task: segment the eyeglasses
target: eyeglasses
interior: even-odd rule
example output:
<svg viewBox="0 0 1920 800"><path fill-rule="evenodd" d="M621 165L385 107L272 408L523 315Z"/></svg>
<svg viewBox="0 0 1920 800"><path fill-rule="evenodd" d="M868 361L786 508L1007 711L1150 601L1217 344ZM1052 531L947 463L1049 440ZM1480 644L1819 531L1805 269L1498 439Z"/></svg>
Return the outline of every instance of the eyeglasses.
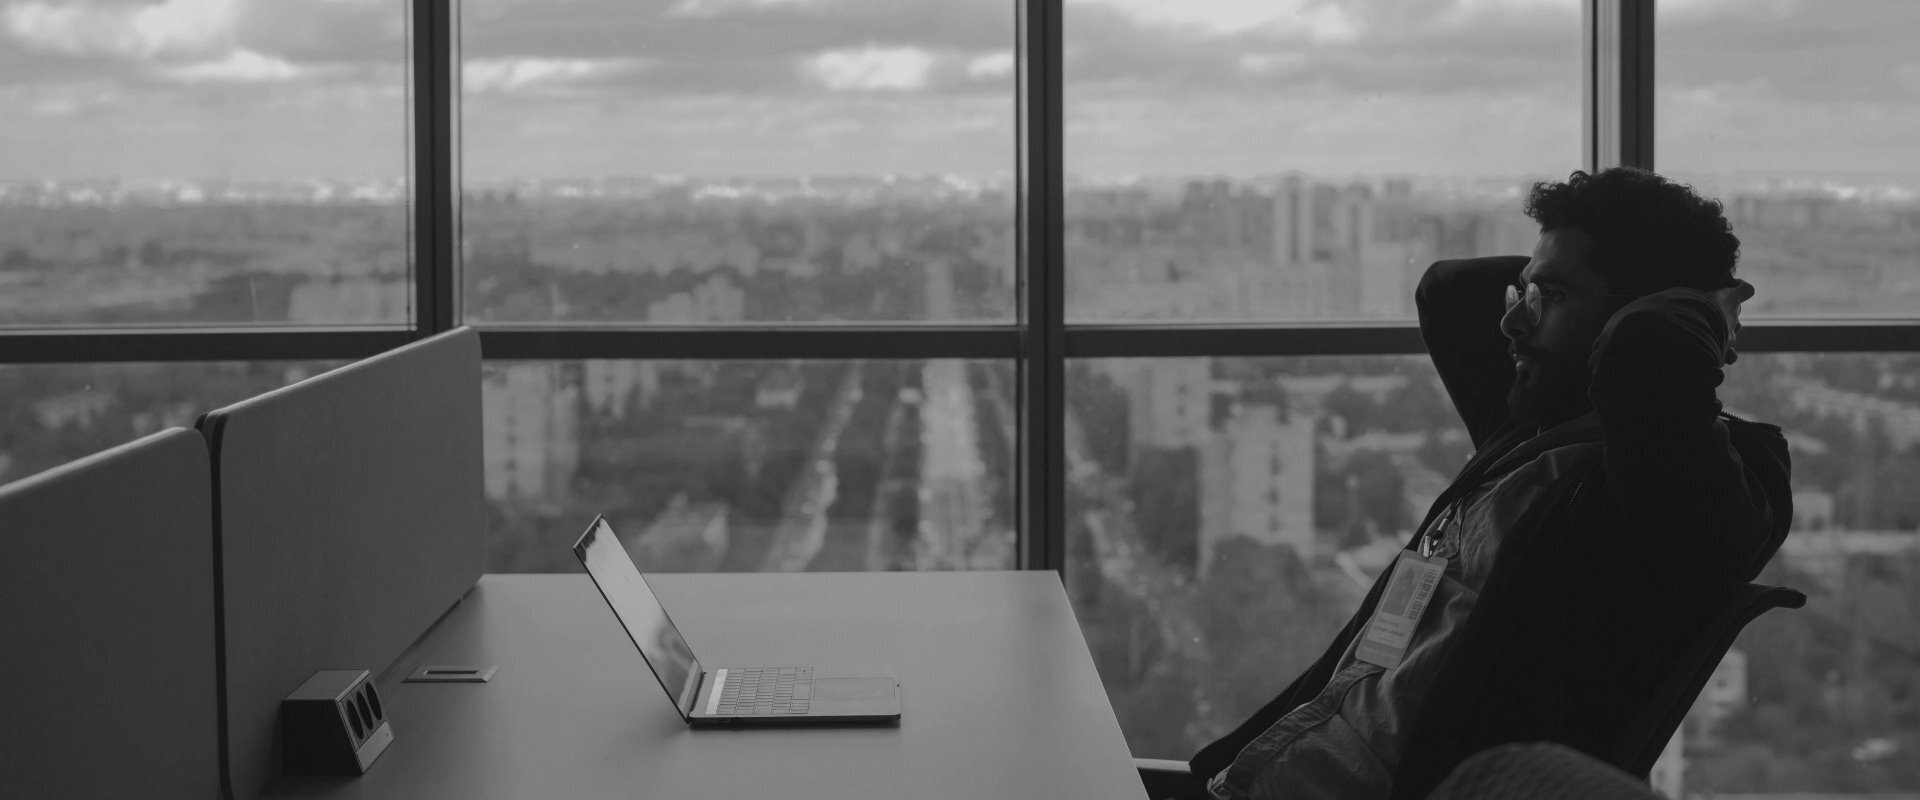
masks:
<svg viewBox="0 0 1920 800"><path fill-rule="evenodd" d="M1524 303L1528 325L1532 326L1540 324L1547 301L1563 298L1566 294L1558 290L1543 289L1539 283L1530 282L1525 284L1524 291L1520 286L1510 284L1505 287L1505 308L1509 313L1516 305ZM1594 297L1630 299L1640 297L1632 294L1599 294ZM1553 296L1548 296L1546 292L1552 292Z"/></svg>

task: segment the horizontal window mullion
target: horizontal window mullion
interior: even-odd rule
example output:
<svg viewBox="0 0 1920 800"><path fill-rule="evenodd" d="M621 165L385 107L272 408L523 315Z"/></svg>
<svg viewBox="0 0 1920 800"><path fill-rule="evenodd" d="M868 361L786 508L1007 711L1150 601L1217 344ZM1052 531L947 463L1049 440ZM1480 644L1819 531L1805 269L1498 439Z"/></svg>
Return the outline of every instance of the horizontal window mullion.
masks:
<svg viewBox="0 0 1920 800"><path fill-rule="evenodd" d="M1019 328L976 326L954 327L909 326L839 327L799 327L598 329L590 328L481 328L482 354L487 359L514 360L539 359L653 359L676 360L836 359L1015 359L1023 355L1023 336Z"/></svg>
<svg viewBox="0 0 1920 800"><path fill-rule="evenodd" d="M1409 354L1426 352L1417 327L1404 324L1355 325L1303 324L1295 325L1069 325L1065 330L1065 356L1072 358L1246 356L1379 355Z"/></svg>
<svg viewBox="0 0 1920 800"><path fill-rule="evenodd" d="M1307 323L1295 325L1079 325L1066 328L1066 352L1068 358L1327 356L1420 354L1426 351L1417 327L1409 324L1363 324L1353 325ZM1876 320L1854 321L1761 321L1743 326L1738 347L1743 352L1887 352L1920 351L1920 321Z"/></svg>
<svg viewBox="0 0 1920 800"><path fill-rule="evenodd" d="M622 329L544 328L483 328L483 354L490 359L636 358L641 359L926 359L931 358L1014 359L1025 355L1025 333L1011 326L914 327L857 327ZM407 343L410 334L403 328L347 329L337 328L293 328L30 330L0 332L0 364L358 359ZM1417 328L1408 324L1302 325L1077 325L1064 329L1066 358L1315 356L1319 355L1400 355L1426 352ZM1740 344L1742 352L1920 352L1920 321L1761 321L1743 327Z"/></svg>
<svg viewBox="0 0 1920 800"><path fill-rule="evenodd" d="M147 329L44 330L0 332L0 364L94 363L196 361L347 360L363 358L406 344L412 337L408 328L395 327L371 329L311 328Z"/></svg>
<svg viewBox="0 0 1920 800"><path fill-rule="evenodd" d="M1741 352L1826 352L1830 353L1920 351L1920 321L1873 320L1856 322L1815 321L1803 322L1757 322L1744 325L1736 343Z"/></svg>

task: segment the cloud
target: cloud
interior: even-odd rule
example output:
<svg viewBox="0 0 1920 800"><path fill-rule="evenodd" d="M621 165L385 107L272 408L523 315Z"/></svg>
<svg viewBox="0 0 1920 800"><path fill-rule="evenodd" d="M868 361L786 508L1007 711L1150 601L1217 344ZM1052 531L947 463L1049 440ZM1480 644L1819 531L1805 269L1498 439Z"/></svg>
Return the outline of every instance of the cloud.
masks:
<svg viewBox="0 0 1920 800"><path fill-rule="evenodd" d="M46 84L0 87L0 116L18 120L43 120L66 121L71 124L70 118L89 112L110 109L122 95L120 88L111 82L96 80L84 80Z"/></svg>
<svg viewBox="0 0 1920 800"><path fill-rule="evenodd" d="M799 8L824 5L827 0L678 0L664 12L664 16L671 18L714 18L731 12L744 11L760 11L772 9Z"/></svg>
<svg viewBox="0 0 1920 800"><path fill-rule="evenodd" d="M403 64L408 50L406 3L395 0L299 0L295 2L253 3L241 16L233 38L237 46L300 63L323 62L330 63Z"/></svg>
<svg viewBox="0 0 1920 800"><path fill-rule="evenodd" d="M1313 0L1182 0L1176 3L1157 0L1075 0L1080 5L1107 6L1145 26L1171 27L1216 36L1259 31L1282 37L1299 38L1314 42L1349 42L1361 37L1361 23L1347 6Z"/></svg>
<svg viewBox="0 0 1920 800"><path fill-rule="evenodd" d="M645 65L641 60L628 58L609 59L506 58L469 60L463 64L462 79L464 89L473 92L516 92L563 87L639 70Z"/></svg>
<svg viewBox="0 0 1920 800"><path fill-rule="evenodd" d="M1342 6L1323 5L1304 12L1291 19L1280 19L1268 24L1266 29L1284 35L1299 35L1314 43L1343 43L1355 41L1361 37L1360 23Z"/></svg>
<svg viewBox="0 0 1920 800"><path fill-rule="evenodd" d="M986 53L975 56L968 60L965 67L965 73L970 79L995 79L1009 77L1015 72L1015 56L1011 50Z"/></svg>
<svg viewBox="0 0 1920 800"><path fill-rule="evenodd" d="M243 6L241 0L174 0L129 6L109 6L98 3L58 4L37 1L8 4L0 13L0 22L7 34L30 48L73 56L104 55L143 60L158 55L202 55L222 49L230 43Z"/></svg>
<svg viewBox="0 0 1920 800"><path fill-rule="evenodd" d="M1909 0L1851 0L1847 3L1809 5L1790 17L1777 16L1801 7L1781 0L1721 10L1714 16L1703 15L1726 4L1696 0L1700 13L1685 15L1663 11L1658 41L1659 57L1656 73L1662 91L1763 80L1774 93L1763 102L1798 104L1803 110L1835 101L1873 102L1896 106L1912 103L1912 96L1902 84L1898 65L1914 60L1913 31L1920 29L1920 4Z"/></svg>
<svg viewBox="0 0 1920 800"><path fill-rule="evenodd" d="M1298 14L1305 3L1300 0L1184 0L1180 2L1160 2L1156 0L1069 0L1077 5L1110 7L1142 25L1184 27L1215 35L1241 32L1265 25L1278 16Z"/></svg>
<svg viewBox="0 0 1920 800"><path fill-rule="evenodd" d="M1662 17L1745 17L1749 19L1770 18L1777 19L1789 17L1803 10L1805 4L1804 0L1661 0L1659 12Z"/></svg>
<svg viewBox="0 0 1920 800"><path fill-rule="evenodd" d="M306 70L282 59L263 55L250 50L240 49L221 59L198 62L176 67L168 67L161 70L162 74L177 81L192 83L206 82L225 83L260 83L292 80L305 74Z"/></svg>
<svg viewBox="0 0 1920 800"><path fill-rule="evenodd" d="M803 74L829 89L836 91L916 91L926 88L935 60L931 53L917 47L882 47L867 45L862 47L827 51L805 60L802 65Z"/></svg>
<svg viewBox="0 0 1920 800"><path fill-rule="evenodd" d="M1505 20L1530 16L1549 19L1576 18L1582 6L1581 0L1452 0L1451 5L1433 4L1438 13L1434 17L1435 22L1454 30L1500 23ZM1662 6L1663 11L1672 0L1668 0Z"/></svg>
<svg viewBox="0 0 1920 800"><path fill-rule="evenodd" d="M656 169L694 173L927 172L1009 169L1016 18L1014 4L979 0L478 0L467 4L461 32L470 124L467 143L495 142L493 173L534 175ZM1065 0L1070 168L1081 172L1248 173L1283 169L1484 173L1560 170L1578 155L1581 0ZM0 118L22 121L0 129L0 174L98 170L97 154L73 155L70 169L46 155L129 130L118 171L218 170L237 134L178 140L177 148L205 147L201 161L168 161L174 152L147 142L149 132L176 122L224 132L222 118L253 113L247 131L273 147L336 166L403 151L344 154L323 119L403 126L407 41L402 0L0 0ZM1736 168L1792 158L1801 166L1912 162L1920 106L1920 69L1910 39L1920 27L1920 0L1660 0L1659 67L1663 164ZM307 98L299 121L232 86L271 86L270 99ZM90 82L118 93L59 89ZM992 135L961 125L961 117L982 120ZM110 114L118 128L89 123Z"/></svg>
<svg viewBox="0 0 1920 800"><path fill-rule="evenodd" d="M1318 0L1284 0L1200 22L1202 7L1150 6L1141 0L1078 0L1067 7L1067 75L1078 91L1119 91L1136 95L1237 94L1252 102L1267 102L1286 86L1325 86L1361 93L1420 90L1458 97L1517 91L1563 91L1579 75L1580 29L1577 0L1353 0L1337 5ZM1177 14L1194 17L1191 23L1167 22Z"/></svg>
<svg viewBox="0 0 1920 800"><path fill-rule="evenodd" d="M1462 17L1543 11L1554 12L1577 12L1582 6L1581 0L1454 0L1449 13ZM1664 0L1662 7L1673 4L1677 0ZM1744 3L1752 0L1739 0Z"/></svg>
<svg viewBox="0 0 1920 800"><path fill-rule="evenodd" d="M1309 60L1306 54L1298 52L1281 52L1277 53L1246 53L1238 56L1238 66L1244 72L1252 74L1271 74L1298 71L1308 66Z"/></svg>
<svg viewBox="0 0 1920 800"><path fill-rule="evenodd" d="M549 176L637 175L657 174L786 176L962 173L972 175L1006 174L1014 171L1015 105L1004 98L984 94L952 96L929 92L882 94L820 91L801 99L774 96L658 97L645 102L604 106L561 102L541 107L536 115L502 103L478 110L474 106L463 130L464 174L470 182Z"/></svg>

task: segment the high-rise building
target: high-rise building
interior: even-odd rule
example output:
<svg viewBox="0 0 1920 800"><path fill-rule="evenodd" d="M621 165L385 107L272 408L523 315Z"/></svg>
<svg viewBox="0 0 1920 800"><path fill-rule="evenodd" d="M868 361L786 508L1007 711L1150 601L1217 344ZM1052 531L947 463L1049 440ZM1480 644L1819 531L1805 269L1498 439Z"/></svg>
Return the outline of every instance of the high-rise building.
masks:
<svg viewBox="0 0 1920 800"><path fill-rule="evenodd" d="M1275 222L1272 229L1272 243L1273 263L1283 273L1290 267L1308 264L1314 262L1314 200L1310 187L1301 175L1289 175L1282 180L1274 196L1272 207Z"/></svg>
<svg viewBox="0 0 1920 800"><path fill-rule="evenodd" d="M1685 734L1683 725L1669 740L1649 772L1648 783L1656 792L1672 800L1681 800L1684 796L1684 777L1687 763L1684 752Z"/></svg>
<svg viewBox="0 0 1920 800"><path fill-rule="evenodd" d="M1416 243L1409 241L1375 242L1365 248L1355 267L1360 274L1358 312L1363 317L1407 317L1413 314L1413 296L1419 275L1427 264L1415 260Z"/></svg>
<svg viewBox="0 0 1920 800"><path fill-rule="evenodd" d="M1199 445L1210 436L1211 403L1214 387L1210 358L1186 358L1182 359L1155 359L1142 362L1129 377L1129 425L1134 446L1173 448Z"/></svg>
<svg viewBox="0 0 1920 800"><path fill-rule="evenodd" d="M634 360L588 359L582 365L583 391L588 409L597 414L616 420L627 419L630 402L643 411L649 407L661 388L659 363L654 361Z"/></svg>
<svg viewBox="0 0 1920 800"><path fill-rule="evenodd" d="M580 463L579 408L580 390L553 364L512 364L488 371L482 383L483 443L486 494L492 500L543 503L563 503Z"/></svg>
<svg viewBox="0 0 1920 800"><path fill-rule="evenodd" d="M1203 571L1210 562L1214 546L1231 536L1244 536L1266 544L1289 545L1304 557L1314 552L1315 417L1306 413L1285 413L1276 405L1262 403L1243 406L1224 423L1220 431L1202 444L1200 453L1201 531L1198 561Z"/></svg>
<svg viewBox="0 0 1920 800"><path fill-rule="evenodd" d="M1153 197L1144 189L1130 188L1088 188L1076 189L1067 194L1064 201L1066 230L1069 235L1079 234L1093 241L1118 246L1137 246L1142 243L1148 222L1162 209L1157 208Z"/></svg>
<svg viewBox="0 0 1920 800"><path fill-rule="evenodd" d="M1686 724L1701 742L1712 742L1718 739L1720 726L1736 712L1746 707L1748 700L1748 667L1746 653L1734 647L1725 653L1690 709Z"/></svg>
<svg viewBox="0 0 1920 800"><path fill-rule="evenodd" d="M1259 310L1269 315L1285 319L1318 319L1328 316L1331 281L1328 264L1316 254L1315 207L1314 189L1301 175L1288 175L1275 190L1271 202L1270 259L1272 268L1256 301Z"/></svg>
<svg viewBox="0 0 1920 800"><path fill-rule="evenodd" d="M1233 247L1245 240L1244 222L1232 184L1228 181L1216 179L1208 181L1191 181L1187 183L1180 205L1182 227L1196 240L1206 245Z"/></svg>
<svg viewBox="0 0 1920 800"><path fill-rule="evenodd" d="M1372 189L1366 183L1356 182L1349 186L1342 196L1344 211L1347 216L1348 247L1356 260L1364 262L1368 256L1368 251L1379 239L1376 202Z"/></svg>

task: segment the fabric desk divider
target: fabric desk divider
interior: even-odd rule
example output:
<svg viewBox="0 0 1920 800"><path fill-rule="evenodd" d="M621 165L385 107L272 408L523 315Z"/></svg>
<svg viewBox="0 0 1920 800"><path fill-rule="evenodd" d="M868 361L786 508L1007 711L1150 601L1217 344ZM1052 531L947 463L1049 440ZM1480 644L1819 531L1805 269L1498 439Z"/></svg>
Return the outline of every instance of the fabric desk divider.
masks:
<svg viewBox="0 0 1920 800"><path fill-rule="evenodd" d="M175 427L0 488L0 639L7 653L0 661L0 683L9 689L0 733L0 797L157 797L213 799L220 797L211 488L206 446L198 432Z"/></svg>
<svg viewBox="0 0 1920 800"><path fill-rule="evenodd" d="M206 414L198 423L212 450L224 676L226 771L233 800L253 800L280 771L279 703L318 669L369 669L377 676L473 586L485 567L479 343L476 331L463 327ZM406 720L393 720L396 740L407 737Z"/></svg>

